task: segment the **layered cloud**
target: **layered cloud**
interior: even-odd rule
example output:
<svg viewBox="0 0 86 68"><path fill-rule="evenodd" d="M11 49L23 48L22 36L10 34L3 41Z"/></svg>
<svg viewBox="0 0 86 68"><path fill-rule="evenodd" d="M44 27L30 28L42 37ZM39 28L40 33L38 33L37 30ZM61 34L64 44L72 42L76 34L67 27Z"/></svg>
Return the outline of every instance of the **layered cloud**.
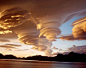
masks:
<svg viewBox="0 0 86 68"><path fill-rule="evenodd" d="M33 46L32 49L38 50L38 51L43 51L43 52L46 52L48 50L49 51L48 49L50 49L52 45L52 43L48 41L46 38L43 37L39 38L39 30L36 29L36 24L34 23L33 20L30 21L26 21L23 25L21 25L12 29L17 35L18 36L18 39L21 43L27 44L27 45L32 45ZM49 53L52 53L52 52L49 52ZM47 55L50 55L46 53ZM28 24L28 25L27 25ZM46 51L45 50L46 50Z"/></svg>
<svg viewBox="0 0 86 68"><path fill-rule="evenodd" d="M86 17L82 17L84 18L79 19L72 23L73 28L72 31L72 35L63 36L59 37L60 39L65 40L86 40Z"/></svg>
<svg viewBox="0 0 86 68"><path fill-rule="evenodd" d="M57 22L52 22L54 21L50 22L42 23L37 24L37 29L40 29L40 32L39 37L43 36L47 38L46 39L50 40L51 41L55 41L56 38L57 40L57 35L60 35L61 33L60 29L58 27L61 25Z"/></svg>
<svg viewBox="0 0 86 68"><path fill-rule="evenodd" d="M74 26L72 30L73 32L72 33L74 37L75 38L79 38L80 37L84 38L85 37L86 39L86 17L84 17L74 22L73 23L72 25Z"/></svg>
<svg viewBox="0 0 86 68"><path fill-rule="evenodd" d="M10 51L14 49L17 49L17 47L21 47L21 45L11 44L6 44L4 45L0 45L0 48L5 48L5 50L9 50Z"/></svg>
<svg viewBox="0 0 86 68"><path fill-rule="evenodd" d="M23 23L24 23L25 20L30 17L30 15L28 11L26 10L21 9L21 8L16 7L14 8L8 9L1 12L0 23L0 28L7 29L12 28L10 27L15 27L21 25Z"/></svg>
<svg viewBox="0 0 86 68"><path fill-rule="evenodd" d="M78 40L86 40L86 37L84 36L80 36L76 38L71 34L72 35L64 35L57 38L59 39L71 41Z"/></svg>

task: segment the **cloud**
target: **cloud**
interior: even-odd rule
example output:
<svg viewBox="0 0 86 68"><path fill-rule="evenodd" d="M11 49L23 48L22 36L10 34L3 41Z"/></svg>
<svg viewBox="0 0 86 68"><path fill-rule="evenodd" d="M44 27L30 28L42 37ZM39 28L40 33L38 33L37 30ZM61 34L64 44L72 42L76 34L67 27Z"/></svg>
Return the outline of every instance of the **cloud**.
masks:
<svg viewBox="0 0 86 68"><path fill-rule="evenodd" d="M85 21L86 17L82 17L84 18L79 19L74 22L73 23L72 25L74 26L72 30L73 32L72 33L75 39L76 38L83 37L84 38L85 37L86 39L86 19Z"/></svg>
<svg viewBox="0 0 86 68"><path fill-rule="evenodd" d="M44 51L47 56L51 56L52 54L52 50L50 49L48 49Z"/></svg>
<svg viewBox="0 0 86 68"><path fill-rule="evenodd" d="M54 53L51 55L58 55L60 53L58 52Z"/></svg>
<svg viewBox="0 0 86 68"><path fill-rule="evenodd" d="M11 42L7 39L0 39L0 42Z"/></svg>
<svg viewBox="0 0 86 68"><path fill-rule="evenodd" d="M4 50L11 51L13 50L11 48L7 48Z"/></svg>
<svg viewBox="0 0 86 68"><path fill-rule="evenodd" d="M59 51L62 51L62 49L59 49Z"/></svg>
<svg viewBox="0 0 86 68"><path fill-rule="evenodd" d="M14 50L17 51L25 51L30 49L17 49L19 50Z"/></svg>
<svg viewBox="0 0 86 68"><path fill-rule="evenodd" d="M51 49L57 49L59 49L55 47L55 46Z"/></svg>
<svg viewBox="0 0 86 68"><path fill-rule="evenodd" d="M58 28L60 25L60 23L53 21L51 22L41 23L37 24L37 29L40 29L40 32L39 37L43 36L47 38L46 39L50 40L51 41L55 41L56 38L57 40L57 35L60 35L61 33L60 29Z"/></svg>
<svg viewBox="0 0 86 68"><path fill-rule="evenodd" d="M45 38L39 38L37 44L33 45L32 49L38 50L39 51L43 51L47 56L51 56L52 54L52 50L51 49L52 43L50 42ZM48 52L49 52L49 53L48 54Z"/></svg>
<svg viewBox="0 0 86 68"><path fill-rule="evenodd" d="M42 51L46 50L47 47L42 45L39 45L32 47L32 49L40 51Z"/></svg>
<svg viewBox="0 0 86 68"><path fill-rule="evenodd" d="M6 44L4 45L15 47L21 47L21 45L11 44Z"/></svg>
<svg viewBox="0 0 86 68"><path fill-rule="evenodd" d="M15 47L4 45L0 45L1 48L15 48Z"/></svg>
<svg viewBox="0 0 86 68"><path fill-rule="evenodd" d="M76 47L74 44L73 47Z"/></svg>
<svg viewBox="0 0 86 68"><path fill-rule="evenodd" d="M71 52L64 52L61 54L65 54L63 55L68 54Z"/></svg>
<svg viewBox="0 0 86 68"><path fill-rule="evenodd" d="M18 49L15 47L20 47L22 45L10 44L6 44L4 45L0 45L0 48L5 48L5 50L12 51L14 49Z"/></svg>
<svg viewBox="0 0 86 68"><path fill-rule="evenodd" d="M13 32L10 30L0 28L0 35L2 34L6 34L11 33Z"/></svg>
<svg viewBox="0 0 86 68"><path fill-rule="evenodd" d="M60 37L57 38L59 39L71 41L78 40L86 40L86 37L84 36L80 36L76 38L73 38L75 37L71 34L72 35L67 35L65 36L63 35Z"/></svg>
<svg viewBox="0 0 86 68"><path fill-rule="evenodd" d="M86 45L78 46L73 45L73 46L67 49L70 51L72 51L78 53L86 53Z"/></svg>
<svg viewBox="0 0 86 68"><path fill-rule="evenodd" d="M6 29L10 29L9 28L18 26L24 23L24 21L30 17L30 13L26 10L16 7L10 9L8 9L1 12L1 16L0 20L1 24L0 22L0 28Z"/></svg>
<svg viewBox="0 0 86 68"><path fill-rule="evenodd" d="M86 17L82 17L84 18L81 18L72 23L73 29L72 28L72 32L73 30L72 35L64 36L59 37L60 39L65 40L86 40L86 19L85 21Z"/></svg>

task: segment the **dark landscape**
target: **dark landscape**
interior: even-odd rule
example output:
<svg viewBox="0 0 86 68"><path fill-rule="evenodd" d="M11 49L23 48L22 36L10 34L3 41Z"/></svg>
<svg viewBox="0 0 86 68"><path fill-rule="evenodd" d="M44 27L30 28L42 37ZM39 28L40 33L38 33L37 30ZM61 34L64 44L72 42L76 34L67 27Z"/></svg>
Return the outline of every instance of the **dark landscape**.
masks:
<svg viewBox="0 0 86 68"><path fill-rule="evenodd" d="M67 62L86 62L86 54L82 53L84 54L81 54L77 53L71 52L68 54L64 54L66 55L60 54L58 54L58 55L54 57L50 57L38 55L34 56L29 56L25 58L26 57L20 58L13 55L6 55L0 54L0 59L15 59L28 60L35 60L48 61L60 61L64 62L62 61Z"/></svg>

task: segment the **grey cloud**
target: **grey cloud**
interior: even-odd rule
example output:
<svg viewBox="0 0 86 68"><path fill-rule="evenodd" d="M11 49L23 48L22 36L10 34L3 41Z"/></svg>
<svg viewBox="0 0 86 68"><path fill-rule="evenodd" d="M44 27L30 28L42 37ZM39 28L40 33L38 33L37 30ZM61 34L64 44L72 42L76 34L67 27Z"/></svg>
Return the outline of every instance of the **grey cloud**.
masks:
<svg viewBox="0 0 86 68"><path fill-rule="evenodd" d="M56 52L51 55L58 55L59 53L60 52Z"/></svg>
<svg viewBox="0 0 86 68"><path fill-rule="evenodd" d="M83 46L74 46L67 49L70 51L71 51L79 53L86 53L86 45L81 45Z"/></svg>
<svg viewBox="0 0 86 68"><path fill-rule="evenodd" d="M59 49L59 51L62 51L62 49Z"/></svg>
<svg viewBox="0 0 86 68"><path fill-rule="evenodd" d="M57 49L59 49L55 47L55 46L51 49Z"/></svg>
<svg viewBox="0 0 86 68"><path fill-rule="evenodd" d="M48 49L44 51L47 56L51 56L52 54L52 50L50 49Z"/></svg>

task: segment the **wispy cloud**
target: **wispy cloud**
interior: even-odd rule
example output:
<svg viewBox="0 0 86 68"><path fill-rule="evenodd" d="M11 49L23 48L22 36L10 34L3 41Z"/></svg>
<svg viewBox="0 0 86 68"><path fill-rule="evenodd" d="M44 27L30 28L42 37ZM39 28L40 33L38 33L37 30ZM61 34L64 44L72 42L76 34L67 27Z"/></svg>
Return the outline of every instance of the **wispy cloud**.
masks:
<svg viewBox="0 0 86 68"><path fill-rule="evenodd" d="M5 48L5 50L12 51L14 49L19 49L16 47L21 47L21 45L11 44L7 44L3 45L0 45L0 48Z"/></svg>
<svg viewBox="0 0 86 68"><path fill-rule="evenodd" d="M14 50L17 51L25 51L30 49L16 49L18 50Z"/></svg>

